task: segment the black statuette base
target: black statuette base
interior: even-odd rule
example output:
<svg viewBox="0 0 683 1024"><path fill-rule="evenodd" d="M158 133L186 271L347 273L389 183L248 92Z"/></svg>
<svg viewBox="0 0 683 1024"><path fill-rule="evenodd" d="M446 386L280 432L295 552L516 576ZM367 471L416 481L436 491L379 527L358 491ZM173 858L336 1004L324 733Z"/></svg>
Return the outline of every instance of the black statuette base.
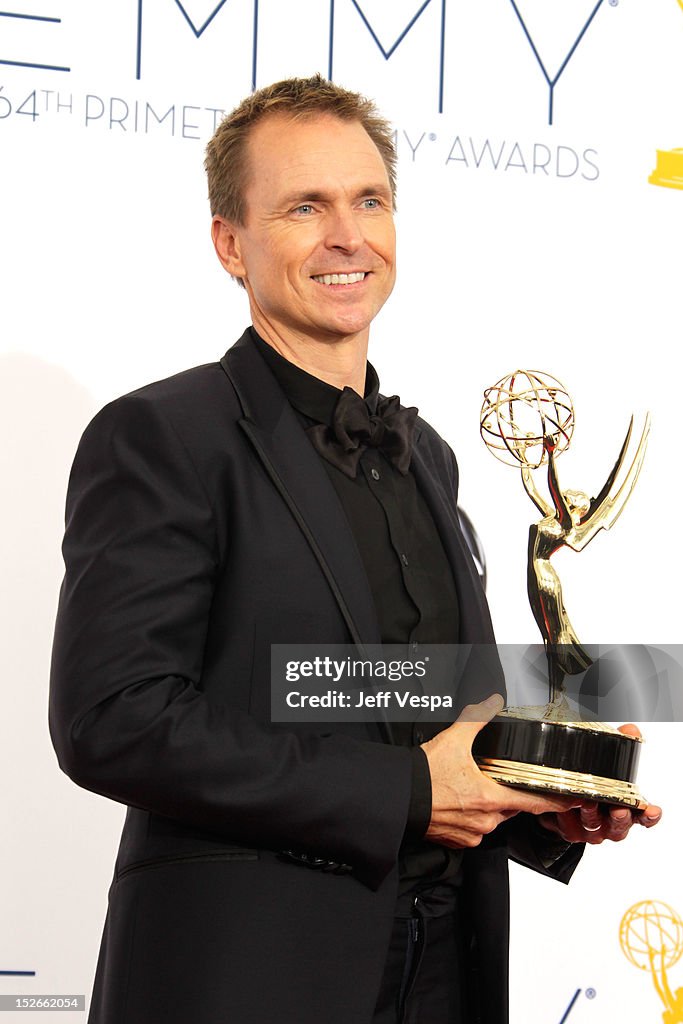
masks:
<svg viewBox="0 0 683 1024"><path fill-rule="evenodd" d="M634 784L642 741L615 731L604 731L601 727L591 728L588 724L518 718L504 712L485 726L477 736L473 745L473 755L482 771L499 782L532 790L560 792L637 809L643 809L647 803Z"/></svg>

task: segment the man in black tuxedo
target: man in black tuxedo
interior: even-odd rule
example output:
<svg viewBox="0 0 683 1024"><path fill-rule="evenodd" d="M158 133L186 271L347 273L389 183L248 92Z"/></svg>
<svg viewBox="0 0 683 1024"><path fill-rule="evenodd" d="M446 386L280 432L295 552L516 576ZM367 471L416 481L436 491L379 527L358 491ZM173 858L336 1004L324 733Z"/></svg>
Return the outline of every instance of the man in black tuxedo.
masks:
<svg viewBox="0 0 683 1024"><path fill-rule="evenodd" d="M147 386L105 407L84 433L70 480L63 584L54 646L50 722L60 764L77 783L128 805L93 993L90 1024L408 1024L503 1023L507 1016L507 858L567 881L587 842L624 838L632 816L504 788L480 775L469 751L475 734L502 704L495 676L463 691L461 719L446 729L371 723L277 726L270 723L270 644L309 643L490 644L494 638L484 596L456 516L457 470L452 451L416 413L378 395L378 380L366 357L369 326L394 286L394 158L390 129L369 102L318 78L281 82L250 96L220 126L207 152L214 245L223 267L246 288L253 324L222 360Z"/></svg>

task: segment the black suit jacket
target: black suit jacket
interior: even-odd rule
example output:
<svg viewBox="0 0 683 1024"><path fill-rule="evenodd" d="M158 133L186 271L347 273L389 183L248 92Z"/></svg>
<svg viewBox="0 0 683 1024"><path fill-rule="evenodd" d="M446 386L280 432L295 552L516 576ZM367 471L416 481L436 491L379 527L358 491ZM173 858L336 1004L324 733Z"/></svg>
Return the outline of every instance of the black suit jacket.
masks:
<svg viewBox="0 0 683 1024"><path fill-rule="evenodd" d="M90 1024L213 1024L217 1020L255 1024L277 1019L284 1024L365 1024L370 1021L386 953L396 891L396 862L410 798L411 754L391 744L388 726L374 724L270 725L270 644L381 642L369 586L347 521L324 469L270 371L246 334L221 360L143 388L105 407L84 433L70 479L64 552L66 567L54 643L50 709L51 732L61 766L77 783L129 806L116 865L92 1002ZM479 1013L490 1024L505 1020L508 851L541 870L527 824L519 817L466 857L467 889L474 909L468 927L473 968L485 961L501 982L494 987L484 975ZM456 518L457 470L452 452L427 424L419 420L411 466L437 524L458 586L463 644L493 642L486 603ZM311 869L282 851L316 856L323 867ZM579 854L560 861L554 874L567 878Z"/></svg>

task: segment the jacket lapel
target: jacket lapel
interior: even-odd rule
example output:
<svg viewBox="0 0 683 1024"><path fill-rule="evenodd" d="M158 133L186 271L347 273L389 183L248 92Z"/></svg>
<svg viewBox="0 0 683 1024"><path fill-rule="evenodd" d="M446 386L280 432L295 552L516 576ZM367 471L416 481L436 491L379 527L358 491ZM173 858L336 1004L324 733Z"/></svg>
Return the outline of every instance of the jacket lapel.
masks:
<svg viewBox="0 0 683 1024"><path fill-rule="evenodd" d="M358 645L379 644L381 640L377 617L367 578L351 530L336 493L314 449L308 440L283 392L249 337L247 331L221 360L221 365L234 385L244 414L240 423L275 486L302 530L333 592L353 640Z"/></svg>
<svg viewBox="0 0 683 1024"><path fill-rule="evenodd" d="M423 429L416 438L411 465L418 486L428 505L433 517L452 570L458 596L460 620L460 643L490 644L495 642L488 608L475 566L468 549L458 521L457 506L451 492L446 483L447 479L444 469L440 471L434 460L427 432Z"/></svg>

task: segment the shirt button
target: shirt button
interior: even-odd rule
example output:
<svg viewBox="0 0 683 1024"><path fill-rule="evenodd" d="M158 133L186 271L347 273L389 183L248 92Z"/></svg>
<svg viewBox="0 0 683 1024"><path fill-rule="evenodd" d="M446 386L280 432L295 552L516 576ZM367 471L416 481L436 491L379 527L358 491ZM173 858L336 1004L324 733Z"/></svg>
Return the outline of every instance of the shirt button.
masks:
<svg viewBox="0 0 683 1024"><path fill-rule="evenodd" d="M405 553L402 553L400 557L402 564L406 567L407 567L409 563L407 557Z"/></svg>
<svg viewBox="0 0 683 1024"><path fill-rule="evenodd" d="M380 475L378 471L374 468L371 469L371 474L374 480L376 480L376 481L380 479Z"/></svg>
<svg viewBox="0 0 683 1024"><path fill-rule="evenodd" d="M418 745L422 744L425 740L425 732L421 729L417 729L415 733L415 738Z"/></svg>
<svg viewBox="0 0 683 1024"><path fill-rule="evenodd" d="M417 653L419 645L417 641L413 641L412 643L411 641L411 649L413 653Z"/></svg>

